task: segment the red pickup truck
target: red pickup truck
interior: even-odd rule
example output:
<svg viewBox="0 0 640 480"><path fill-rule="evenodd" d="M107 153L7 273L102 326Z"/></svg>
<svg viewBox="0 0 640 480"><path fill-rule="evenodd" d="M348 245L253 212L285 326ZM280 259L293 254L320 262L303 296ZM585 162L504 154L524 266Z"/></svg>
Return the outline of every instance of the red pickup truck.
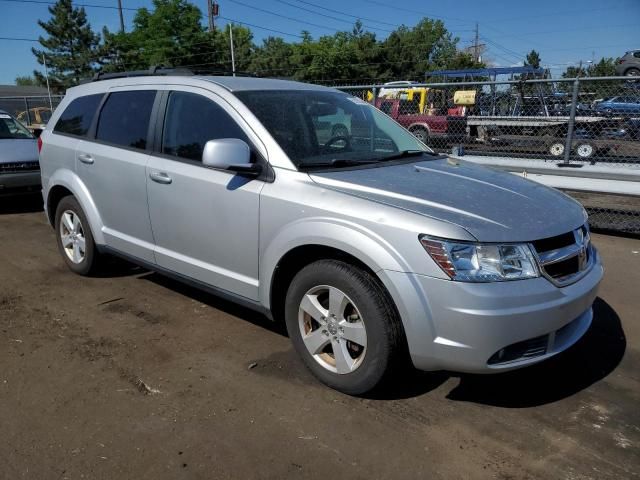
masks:
<svg viewBox="0 0 640 480"><path fill-rule="evenodd" d="M435 115L425 114L417 112L415 103L399 99L378 98L375 103L376 107L406 128L417 138L426 144L433 146L444 147L458 143L463 143L467 133L467 126L465 116Z"/></svg>

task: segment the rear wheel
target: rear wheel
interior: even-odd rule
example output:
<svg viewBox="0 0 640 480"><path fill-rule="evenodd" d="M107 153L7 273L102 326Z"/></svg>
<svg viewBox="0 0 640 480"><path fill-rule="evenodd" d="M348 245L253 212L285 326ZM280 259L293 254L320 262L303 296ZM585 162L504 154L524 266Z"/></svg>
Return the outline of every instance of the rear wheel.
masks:
<svg viewBox="0 0 640 480"><path fill-rule="evenodd" d="M81 275L88 275L96 270L99 257L86 216L76 199L72 196L67 196L60 201L56 209L55 224L56 236L58 247L65 262L72 271Z"/></svg>
<svg viewBox="0 0 640 480"><path fill-rule="evenodd" d="M297 352L314 375L330 387L348 394L362 394L376 387L389 373L401 357L402 327L395 311L381 286L369 273L344 262L332 260L321 260L306 266L294 278L287 293L285 311L287 330Z"/></svg>
<svg viewBox="0 0 640 480"><path fill-rule="evenodd" d="M549 146L549 150L548 150L551 155L555 157L559 157L563 155L565 150L565 146L564 143L560 142L554 142Z"/></svg>
<svg viewBox="0 0 640 480"><path fill-rule="evenodd" d="M418 140L425 144L427 144L429 137L428 131L425 128L421 127L415 127L410 130L410 131Z"/></svg>

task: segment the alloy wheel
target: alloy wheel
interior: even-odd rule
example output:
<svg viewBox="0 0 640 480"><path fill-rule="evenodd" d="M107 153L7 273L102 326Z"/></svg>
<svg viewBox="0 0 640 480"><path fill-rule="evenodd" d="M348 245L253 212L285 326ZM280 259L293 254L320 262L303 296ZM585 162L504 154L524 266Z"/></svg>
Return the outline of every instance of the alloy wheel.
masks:
<svg viewBox="0 0 640 480"><path fill-rule="evenodd" d="M357 307L349 297L339 289L332 286L322 285L311 288L303 297L299 307L298 321L300 332L304 345L316 362L329 371L339 374L347 374L356 370L363 362L367 348L367 335L364 321Z"/></svg>
<svg viewBox="0 0 640 480"><path fill-rule="evenodd" d="M75 264L80 264L85 259L86 249L86 241L84 233L84 229L80 218L76 213L70 210L63 211L60 221L60 236L63 248L68 258Z"/></svg>

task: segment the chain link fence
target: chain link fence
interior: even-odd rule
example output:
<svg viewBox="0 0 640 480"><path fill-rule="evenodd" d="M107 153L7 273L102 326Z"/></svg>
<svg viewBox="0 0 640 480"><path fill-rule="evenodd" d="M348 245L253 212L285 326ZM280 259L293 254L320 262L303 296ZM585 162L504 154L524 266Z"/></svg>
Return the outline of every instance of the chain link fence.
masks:
<svg viewBox="0 0 640 480"><path fill-rule="evenodd" d="M597 78L528 80L431 83L402 82L336 87L373 104L382 111L393 118L436 151L463 155L472 161L476 158L503 160L509 159L510 163L538 161L542 168L556 169L555 176L569 170L555 167L572 167L576 185L580 183L579 167L596 165L601 170L611 168L611 172L601 178L610 180L605 190L589 191L579 187L566 190L583 203L590 213L592 227L640 234L640 82L625 78L601 77ZM624 181L627 187L622 195L617 191L615 181ZM636 195L627 193L630 180L637 182Z"/></svg>
<svg viewBox="0 0 640 480"><path fill-rule="evenodd" d="M51 97L47 96L38 96L0 97L0 109L8 113L16 118L27 127L35 131L40 130L46 126L53 112L63 99L62 95L52 95Z"/></svg>

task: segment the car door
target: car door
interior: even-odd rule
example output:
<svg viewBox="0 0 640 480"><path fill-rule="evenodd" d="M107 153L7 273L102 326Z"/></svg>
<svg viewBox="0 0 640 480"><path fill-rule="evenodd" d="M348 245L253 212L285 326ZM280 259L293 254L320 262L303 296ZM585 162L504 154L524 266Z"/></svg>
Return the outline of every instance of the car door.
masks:
<svg viewBox="0 0 640 480"><path fill-rule="evenodd" d="M250 129L233 109L220 98L203 90L186 88L166 92L158 128L156 153L151 157L147 167L147 187L150 216L155 240L155 256L159 266L198 281L253 300L258 300L259 197L263 184L261 180L247 178L233 172L212 169L202 166L202 154L205 143L210 140L225 138L239 138L254 146L247 133Z"/></svg>
<svg viewBox="0 0 640 480"><path fill-rule="evenodd" d="M148 210L146 190L146 166L149 156L147 145L153 130L149 126L156 95L156 90L136 87L126 90L115 90L108 93L101 106L89 139L79 141L76 150L76 169L90 193L102 220L105 240L109 247L150 263L154 262L154 244Z"/></svg>

